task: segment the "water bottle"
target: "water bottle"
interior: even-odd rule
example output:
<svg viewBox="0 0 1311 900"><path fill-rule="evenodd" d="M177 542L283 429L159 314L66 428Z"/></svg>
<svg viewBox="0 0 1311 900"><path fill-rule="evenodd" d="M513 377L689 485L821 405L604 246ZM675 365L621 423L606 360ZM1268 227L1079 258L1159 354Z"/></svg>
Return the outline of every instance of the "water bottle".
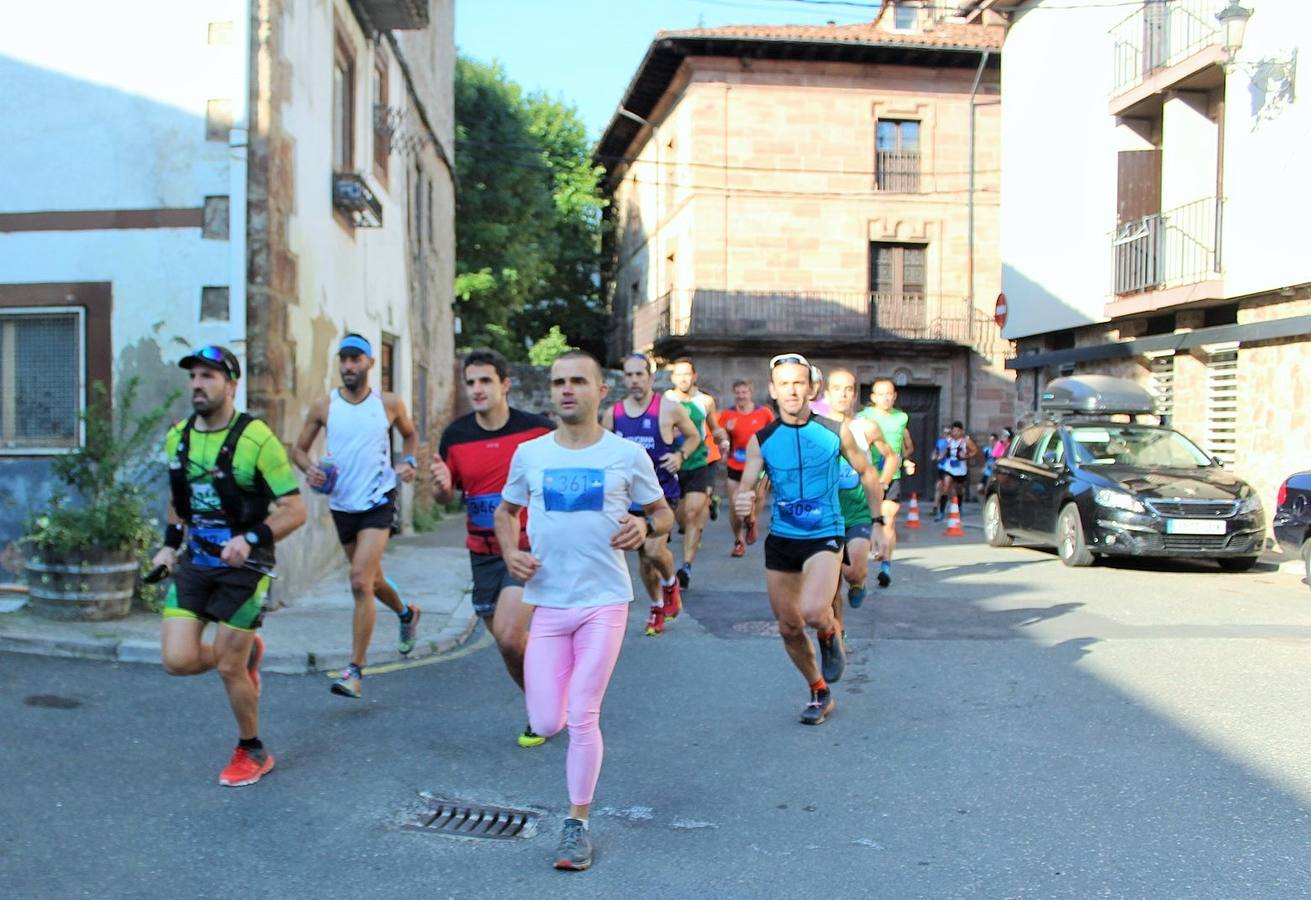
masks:
<svg viewBox="0 0 1311 900"><path fill-rule="evenodd" d="M325 476L324 482L319 486L314 489L318 492L326 495L331 494L336 484L338 471L335 463L330 453L326 453L320 460L318 465Z"/></svg>

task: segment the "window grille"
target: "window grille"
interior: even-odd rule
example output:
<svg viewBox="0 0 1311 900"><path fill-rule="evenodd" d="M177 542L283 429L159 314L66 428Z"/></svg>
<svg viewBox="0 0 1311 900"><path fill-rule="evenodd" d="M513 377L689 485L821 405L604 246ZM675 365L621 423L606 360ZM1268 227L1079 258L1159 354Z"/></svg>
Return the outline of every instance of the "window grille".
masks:
<svg viewBox="0 0 1311 900"><path fill-rule="evenodd" d="M1238 421L1238 352L1237 343L1220 345L1211 345L1204 348L1207 353L1206 408L1206 441L1208 451L1226 465L1232 465L1236 457Z"/></svg>
<svg viewBox="0 0 1311 900"><path fill-rule="evenodd" d="M0 310L0 452L14 454L68 450L79 446L82 432L80 416L84 407L84 386L85 370L83 328L83 311L79 308L46 307Z"/></svg>
<svg viewBox="0 0 1311 900"><path fill-rule="evenodd" d="M1150 390L1156 401L1157 413L1163 425L1168 425L1173 414L1175 362L1175 353L1171 352L1152 355L1150 362L1151 381Z"/></svg>

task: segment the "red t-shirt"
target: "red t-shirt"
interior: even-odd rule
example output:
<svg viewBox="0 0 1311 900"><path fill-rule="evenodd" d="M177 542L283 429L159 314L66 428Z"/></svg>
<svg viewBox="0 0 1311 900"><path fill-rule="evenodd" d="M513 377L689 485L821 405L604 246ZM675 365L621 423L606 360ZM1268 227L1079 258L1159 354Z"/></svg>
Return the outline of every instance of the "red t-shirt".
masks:
<svg viewBox="0 0 1311 900"><path fill-rule="evenodd" d="M511 408L506 424L493 432L478 425L474 412L463 416L451 423L444 431L439 446L439 452L452 474L454 486L465 494L466 508L467 546L472 552L488 555L499 555L501 551L495 537L493 515L500 502L500 494L508 477L510 462L519 445L554 430L554 424L543 417ZM520 550L529 550L527 534L527 509L521 512Z"/></svg>
<svg viewBox="0 0 1311 900"><path fill-rule="evenodd" d="M746 457L746 448L752 436L775 418L772 411L768 406L757 406L751 413L740 413L735 406L718 413L719 424L729 432L730 449L725 466L740 473L744 468Z"/></svg>

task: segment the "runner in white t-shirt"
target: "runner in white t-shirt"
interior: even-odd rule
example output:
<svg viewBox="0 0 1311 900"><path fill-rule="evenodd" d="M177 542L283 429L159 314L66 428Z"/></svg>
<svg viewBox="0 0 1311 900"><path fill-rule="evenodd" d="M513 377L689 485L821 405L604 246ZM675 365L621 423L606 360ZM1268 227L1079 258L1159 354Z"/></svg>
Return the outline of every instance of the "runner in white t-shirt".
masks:
<svg viewBox="0 0 1311 900"><path fill-rule="evenodd" d="M560 425L556 431L522 444L515 452L495 517L496 535L510 573L524 583L523 602L535 607L525 655L525 694L532 731L549 738L569 726L566 772L571 805L554 867L575 870L588 869L593 858L587 820L602 761L603 748L598 715L622 642L633 590L624 551L640 549L648 534L667 534L675 522L648 454L638 445L600 427L597 410L607 390L599 362L585 351L573 350L559 357L551 367L551 397ZM519 550L520 510L527 508L530 551ZM628 512L633 503L641 506L647 518Z"/></svg>

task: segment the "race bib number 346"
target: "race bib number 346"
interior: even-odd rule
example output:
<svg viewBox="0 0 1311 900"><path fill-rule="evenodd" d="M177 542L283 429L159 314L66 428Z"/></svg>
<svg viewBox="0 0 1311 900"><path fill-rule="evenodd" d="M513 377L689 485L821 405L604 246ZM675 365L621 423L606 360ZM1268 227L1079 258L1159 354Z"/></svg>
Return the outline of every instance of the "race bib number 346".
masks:
<svg viewBox="0 0 1311 900"><path fill-rule="evenodd" d="M601 511L604 507L605 489L605 473L603 469L581 468L546 469L543 475L543 497L545 510L557 512Z"/></svg>

